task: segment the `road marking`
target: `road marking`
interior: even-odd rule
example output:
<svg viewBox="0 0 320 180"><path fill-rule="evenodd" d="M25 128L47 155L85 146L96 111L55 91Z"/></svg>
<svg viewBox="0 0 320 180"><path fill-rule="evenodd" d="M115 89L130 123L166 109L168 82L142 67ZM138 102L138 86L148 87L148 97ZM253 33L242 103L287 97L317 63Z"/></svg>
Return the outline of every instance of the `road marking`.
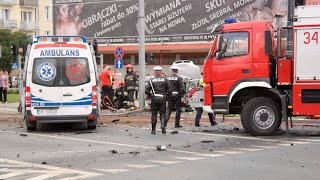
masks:
<svg viewBox="0 0 320 180"><path fill-rule="evenodd" d="M94 169L100 171L114 174L119 173L131 171L128 169Z"/></svg>
<svg viewBox="0 0 320 180"><path fill-rule="evenodd" d="M247 137L239 135L239 136L232 135L228 135L212 133L208 134L208 133L195 132L185 131L177 131L180 133L188 134L192 134L204 136L212 136L219 137L232 138L239 139L254 140L258 141L273 142L281 142L281 140L270 139L266 139L255 137ZM148 130L151 128L139 128L144 130ZM176 130L167 130L167 132L171 132ZM161 129L157 129L157 131L161 131Z"/></svg>
<svg viewBox="0 0 320 180"><path fill-rule="evenodd" d="M273 149L278 147L276 146L255 146L251 145L251 147L259 148L266 149Z"/></svg>
<svg viewBox="0 0 320 180"><path fill-rule="evenodd" d="M150 168L158 166L159 165L126 165L126 166L135 168L142 169Z"/></svg>
<svg viewBox="0 0 320 180"><path fill-rule="evenodd" d="M100 144L104 144L120 146L130 147L146 149L150 149L154 150L156 148L154 147L142 146L136 145L126 144L103 141L101 141L82 139L68 137L58 136L49 135L37 134L28 133L24 132L25 133L10 131L6 131L0 130L0 132L6 133L17 134L26 134L32 136L38 137L53 138L58 139L69 140L85 142L95 143ZM198 152L185 151L170 149L165 149L168 151L181 153L192 154L198 154Z"/></svg>
<svg viewBox="0 0 320 180"><path fill-rule="evenodd" d="M35 148L11 148L7 149L0 149L0 153L2 151L8 151L21 150L33 149Z"/></svg>
<svg viewBox="0 0 320 180"><path fill-rule="evenodd" d="M296 144L301 144L299 145L304 144L308 144L311 142L299 141L283 141L286 142Z"/></svg>
<svg viewBox="0 0 320 180"><path fill-rule="evenodd" d="M161 161L149 160L147 161L161 164L169 165L174 164L180 163L183 161Z"/></svg>
<svg viewBox="0 0 320 180"><path fill-rule="evenodd" d="M21 174L28 173L34 173L39 174L39 173L63 175L72 175L75 177L71 177L67 179L72 179L91 178L98 176L101 176L105 174L103 174L92 172L83 171L71 169L62 168L48 165L37 164L13 160L0 158L0 163L11 165L15 165L22 166L22 165L27 168L21 169L14 169L2 168L1 167L0 172L10 172L9 174L17 173L23 173ZM31 169L25 169L30 167L35 168L39 168L35 170ZM1 179L6 179L4 178L0 178Z"/></svg>
<svg viewBox="0 0 320 180"><path fill-rule="evenodd" d="M277 145L282 146L291 146L291 144L287 143L280 143Z"/></svg>
<svg viewBox="0 0 320 180"><path fill-rule="evenodd" d="M4 164L0 164L0 167L5 168L13 168L26 167L30 167L32 166L20 165L14 165Z"/></svg>
<svg viewBox="0 0 320 180"><path fill-rule="evenodd" d="M6 179L11 177L18 176L23 174L25 173L19 172L11 172L6 174L0 175L0 179Z"/></svg>
<svg viewBox="0 0 320 180"><path fill-rule="evenodd" d="M264 149L250 148L231 148L235 150L246 151L253 152L262 150Z"/></svg>
<svg viewBox="0 0 320 180"><path fill-rule="evenodd" d="M242 153L244 152L238 151L217 151L215 152L226 154L232 154L233 155Z"/></svg>
<svg viewBox="0 0 320 180"><path fill-rule="evenodd" d="M43 180L51 178L57 176L62 175L60 174L46 174L38 176L31 178L25 180Z"/></svg>
<svg viewBox="0 0 320 180"><path fill-rule="evenodd" d="M179 159L192 161L199 160L201 160L205 158L195 157L174 157L172 158Z"/></svg>
<svg viewBox="0 0 320 180"><path fill-rule="evenodd" d="M218 157L225 156L225 154L194 154L196 155L209 157L214 158Z"/></svg>
<svg viewBox="0 0 320 180"><path fill-rule="evenodd" d="M316 142L320 142L320 139L298 139L296 140L303 141Z"/></svg>

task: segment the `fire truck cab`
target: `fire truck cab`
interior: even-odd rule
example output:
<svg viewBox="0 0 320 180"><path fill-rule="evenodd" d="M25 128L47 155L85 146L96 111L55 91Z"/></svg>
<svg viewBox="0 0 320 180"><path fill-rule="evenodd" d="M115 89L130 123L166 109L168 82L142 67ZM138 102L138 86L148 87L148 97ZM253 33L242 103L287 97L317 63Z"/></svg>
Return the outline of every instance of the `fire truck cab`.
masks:
<svg viewBox="0 0 320 180"><path fill-rule="evenodd" d="M277 132L281 124L282 120L288 120L288 117L306 115L313 115L320 114L320 68L320 61L316 60L320 57L319 45L320 23L320 16L315 15L320 11L320 6L304 6L298 8L298 21L294 24L293 31L294 53L293 57L283 55L278 57L274 51L275 44L273 27L266 21L262 21L235 23L229 23L218 26L213 30L214 38L213 44L208 56L204 64L204 109L211 109L217 114L241 114L241 122L245 130L254 135L271 135Z"/></svg>

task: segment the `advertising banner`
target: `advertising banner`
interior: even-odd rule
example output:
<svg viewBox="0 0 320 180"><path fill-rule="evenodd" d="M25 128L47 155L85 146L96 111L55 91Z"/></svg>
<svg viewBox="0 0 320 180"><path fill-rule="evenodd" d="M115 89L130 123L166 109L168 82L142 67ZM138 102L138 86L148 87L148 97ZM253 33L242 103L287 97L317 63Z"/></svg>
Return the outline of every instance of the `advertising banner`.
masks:
<svg viewBox="0 0 320 180"><path fill-rule="evenodd" d="M224 19L231 17L235 18L240 22L260 20L267 20L275 27L277 23L276 16L284 17L281 21L286 20L288 5L288 0L145 0L145 21L146 43L161 42L208 41L211 30L218 24L224 23ZM83 35L92 38L96 38L99 43L138 43L138 0L53 0L54 35Z"/></svg>

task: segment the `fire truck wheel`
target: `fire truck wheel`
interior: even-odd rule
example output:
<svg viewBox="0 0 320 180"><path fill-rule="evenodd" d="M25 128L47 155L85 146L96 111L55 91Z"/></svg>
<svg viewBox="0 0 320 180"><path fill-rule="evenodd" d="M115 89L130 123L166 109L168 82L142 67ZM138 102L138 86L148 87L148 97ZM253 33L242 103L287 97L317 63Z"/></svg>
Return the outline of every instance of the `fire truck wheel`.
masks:
<svg viewBox="0 0 320 180"><path fill-rule="evenodd" d="M254 135L260 135L262 136L273 135L277 132L279 127L281 123L281 119L280 107L276 102L271 99L263 97L258 97L253 99L252 99L246 103L242 110L241 115L241 122L245 130Z"/></svg>

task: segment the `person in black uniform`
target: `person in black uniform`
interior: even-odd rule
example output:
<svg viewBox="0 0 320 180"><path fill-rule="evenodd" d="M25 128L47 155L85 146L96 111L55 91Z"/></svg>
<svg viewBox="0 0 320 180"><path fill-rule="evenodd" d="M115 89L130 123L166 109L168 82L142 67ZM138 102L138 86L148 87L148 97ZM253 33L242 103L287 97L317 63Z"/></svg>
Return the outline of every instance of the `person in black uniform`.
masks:
<svg viewBox="0 0 320 180"><path fill-rule="evenodd" d="M137 76L133 71L133 66L130 64L129 63L126 67L126 70L127 74L125 76L125 89L128 93L128 97L130 109L132 110L136 109L134 101L134 93L138 90L139 82Z"/></svg>
<svg viewBox="0 0 320 180"><path fill-rule="evenodd" d="M156 134L156 129L157 117L158 111L160 114L160 118L162 133L165 134L166 132L165 124L166 118L166 102L167 98L170 98L171 94L171 86L169 80L161 75L162 69L162 67L158 66L157 66L153 68L155 72L155 77L150 79L147 84L145 92L147 96L147 98L151 98L151 108L152 114L151 119L152 129L151 134Z"/></svg>
<svg viewBox="0 0 320 180"><path fill-rule="evenodd" d="M180 124L180 119L182 110L182 106L181 99L185 94L186 93L182 77L178 76L178 71L179 67L174 65L172 66L171 67L172 71L172 75L168 77L172 90L172 94L170 99L168 99L168 107L166 115L166 121L165 126L167 126L167 122L169 121L171 113L175 108L176 113L175 120L175 128L179 128L183 127Z"/></svg>

